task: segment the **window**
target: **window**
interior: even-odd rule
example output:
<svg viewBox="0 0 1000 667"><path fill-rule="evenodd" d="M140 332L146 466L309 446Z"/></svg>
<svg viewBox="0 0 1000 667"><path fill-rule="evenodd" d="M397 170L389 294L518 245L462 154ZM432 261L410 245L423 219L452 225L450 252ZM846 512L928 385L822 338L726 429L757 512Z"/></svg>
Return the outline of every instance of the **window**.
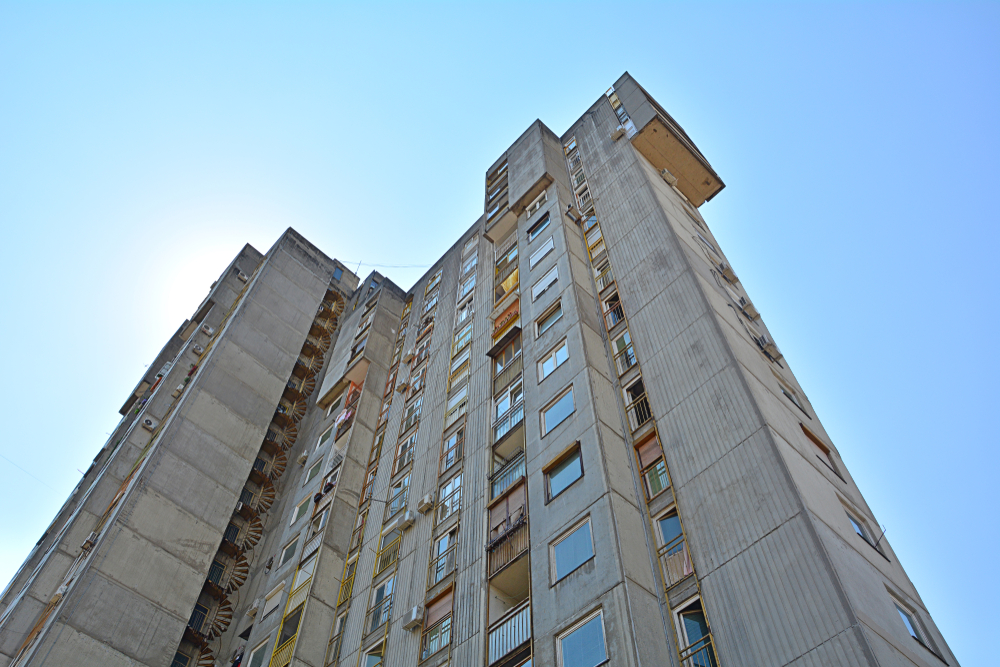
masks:
<svg viewBox="0 0 1000 667"><path fill-rule="evenodd" d="M614 357L615 365L620 377L637 363L631 342L629 331L625 330L616 338L612 341L612 350Z"/></svg>
<svg viewBox="0 0 1000 667"><path fill-rule="evenodd" d="M496 399L495 408L494 421L498 420L505 415L515 406L520 403L523 397L523 383L519 380L503 391L500 397Z"/></svg>
<svg viewBox="0 0 1000 667"><path fill-rule="evenodd" d="M435 542L432 548L431 563L429 570L429 586L434 586L455 570L456 560L456 551L458 528L456 527Z"/></svg>
<svg viewBox="0 0 1000 667"><path fill-rule="evenodd" d="M893 603L906 629L911 636L922 644L926 644L920 631L918 622L912 612L894 598Z"/></svg>
<svg viewBox="0 0 1000 667"><path fill-rule="evenodd" d="M308 558L305 562L301 564L296 572L293 582L292 590L294 591L311 579L317 560L317 556L314 550L313 555Z"/></svg>
<svg viewBox="0 0 1000 667"><path fill-rule="evenodd" d="M343 269L339 267L336 267L333 273L333 279L340 281L343 275Z"/></svg>
<svg viewBox="0 0 1000 667"><path fill-rule="evenodd" d="M456 324L460 324L473 317L474 313L473 300L469 299L457 307Z"/></svg>
<svg viewBox="0 0 1000 667"><path fill-rule="evenodd" d="M469 356L466 354L457 369L452 374L449 379L449 383L448 390L451 391L459 386L465 379L469 377L470 371L470 365Z"/></svg>
<svg viewBox="0 0 1000 667"><path fill-rule="evenodd" d="M266 640L256 647L255 647L251 653L246 667L261 667L267 657L267 650L269 647L269 642Z"/></svg>
<svg viewBox="0 0 1000 667"><path fill-rule="evenodd" d="M532 288L532 301L536 300L553 285L558 281L558 266L554 267L541 278Z"/></svg>
<svg viewBox="0 0 1000 667"><path fill-rule="evenodd" d="M299 623L304 605L301 605L292 612L286 616L282 624L281 631L277 642L277 646L281 646L296 636Z"/></svg>
<svg viewBox="0 0 1000 667"><path fill-rule="evenodd" d="M306 498L297 506L292 518L290 525L293 525L306 514L309 510L309 505L310 499Z"/></svg>
<svg viewBox="0 0 1000 667"><path fill-rule="evenodd" d="M471 342L472 334L472 324L471 322L455 334L452 350L452 356L453 356L463 349Z"/></svg>
<svg viewBox="0 0 1000 667"><path fill-rule="evenodd" d="M408 495L410 477L408 473L407 475L391 486L390 491L389 500L386 506L386 520L405 508Z"/></svg>
<svg viewBox="0 0 1000 667"><path fill-rule="evenodd" d="M382 659L384 646L379 646L379 647L371 650L365 653L364 663L363 663L362 667L381 667L383 664Z"/></svg>
<svg viewBox="0 0 1000 667"><path fill-rule="evenodd" d="M477 246L478 238L478 234L468 239L464 246L463 253L467 253Z"/></svg>
<svg viewBox="0 0 1000 667"><path fill-rule="evenodd" d="M538 362L538 369L539 381L543 380L568 359L568 348L567 341L564 339L561 343Z"/></svg>
<svg viewBox="0 0 1000 667"><path fill-rule="evenodd" d="M800 422L800 427L807 438L809 439L815 450L817 457L835 473L839 476L839 472L834 464L830 449L814 434Z"/></svg>
<svg viewBox="0 0 1000 667"><path fill-rule="evenodd" d="M325 527L327 518L329 514L329 509L326 509L317 516L311 523L310 536L311 537L319 533Z"/></svg>
<svg viewBox="0 0 1000 667"><path fill-rule="evenodd" d="M171 667L188 667L190 660L190 656L180 652L175 652L175 655L171 663Z"/></svg>
<svg viewBox="0 0 1000 667"><path fill-rule="evenodd" d="M436 293L430 297L426 300L423 310L423 314L429 313L436 305L438 301L438 294Z"/></svg>
<svg viewBox="0 0 1000 667"><path fill-rule="evenodd" d="M530 255L529 260L529 269L531 269L554 249L554 242L553 237L549 237L543 244Z"/></svg>
<svg viewBox="0 0 1000 667"><path fill-rule="evenodd" d="M545 214L541 219L528 229L527 235L527 239L529 243L539 236L548 226L550 221L549 215Z"/></svg>
<svg viewBox="0 0 1000 667"><path fill-rule="evenodd" d="M538 319L536 324L537 328L537 332L536 337L540 336L561 318L562 315L561 302L558 302Z"/></svg>
<svg viewBox="0 0 1000 667"><path fill-rule="evenodd" d="M521 344L520 337L518 334L505 348L494 357L495 365L494 372L494 376L499 375L504 369L508 367L511 362L521 354Z"/></svg>
<svg viewBox="0 0 1000 667"><path fill-rule="evenodd" d="M557 637L557 662L560 667L595 667L608 660L605 642L602 611L595 613Z"/></svg>
<svg viewBox="0 0 1000 667"><path fill-rule="evenodd" d="M462 275L464 275L475 269L478 263L478 254L475 254L465 260L463 264Z"/></svg>
<svg viewBox="0 0 1000 667"><path fill-rule="evenodd" d="M472 274L461 285L458 297L458 300L462 300L471 293L475 286L476 282L476 274Z"/></svg>
<svg viewBox="0 0 1000 667"><path fill-rule="evenodd" d="M423 396L420 396L406 408L402 427L402 431L409 429L419 421Z"/></svg>
<svg viewBox="0 0 1000 667"><path fill-rule="evenodd" d="M537 212L547 201L547 191L543 191L526 209L528 219Z"/></svg>
<svg viewBox="0 0 1000 667"><path fill-rule="evenodd" d="M573 391L571 386L567 391L560 396L546 408L542 412L542 436L546 435L573 413L574 409Z"/></svg>
<svg viewBox="0 0 1000 667"><path fill-rule="evenodd" d="M265 603L261 615L261 619L265 618L278 607L281 600L281 594L285 585L283 581L265 596Z"/></svg>
<svg viewBox="0 0 1000 667"><path fill-rule="evenodd" d="M370 615L370 623L367 629L369 632L377 629L383 625L388 620L391 609L394 580L394 575L382 583L373 593Z"/></svg>
<svg viewBox="0 0 1000 667"><path fill-rule="evenodd" d="M437 271L431 278L426 285L425 290L425 295L429 294L439 283L441 279L442 275L443 269Z"/></svg>
<svg viewBox="0 0 1000 667"><path fill-rule="evenodd" d="M298 536L294 539L283 548L279 562L279 567L281 567L293 558L300 538Z"/></svg>
<svg viewBox="0 0 1000 667"><path fill-rule="evenodd" d="M777 382L782 394L800 411L810 419L812 419L804 407L804 402L800 399L798 393L785 380L772 370L772 372Z"/></svg>
<svg viewBox="0 0 1000 667"><path fill-rule="evenodd" d="M409 395L411 398L417 395L419 392L423 390L426 376L429 364L425 364L420 368L412 373L410 383L410 390Z"/></svg>
<svg viewBox="0 0 1000 667"><path fill-rule="evenodd" d="M341 392L337 397L331 404L326 413L326 416L331 416L337 408L339 408L345 392Z"/></svg>
<svg viewBox="0 0 1000 667"><path fill-rule="evenodd" d="M461 494L462 474L459 473L442 486L439 491L437 514L437 522L441 523L459 510L461 503Z"/></svg>
<svg viewBox="0 0 1000 667"><path fill-rule="evenodd" d="M702 235L698 232L696 232L698 240L704 245L706 249L716 256L716 257L721 258L721 254L713 244Z"/></svg>
<svg viewBox="0 0 1000 667"><path fill-rule="evenodd" d="M317 450L324 444L333 436L334 432L334 427L329 427L320 437L317 444L316 448Z"/></svg>
<svg viewBox="0 0 1000 667"><path fill-rule="evenodd" d="M874 543L871 537L864 521L854 515L850 512L846 512L850 523L855 533L858 535L871 545L874 546Z"/></svg>
<svg viewBox="0 0 1000 667"><path fill-rule="evenodd" d="M708 642L710 631L700 599L696 598L678 611L675 616L679 638L682 645L682 652L697 646L695 650L687 653L693 660L688 664L695 664L706 667L717 667L713 649Z"/></svg>
<svg viewBox="0 0 1000 667"><path fill-rule="evenodd" d="M417 433L415 432L405 440L399 443L395 457L393 472L394 475L399 472L412 461L415 446L417 438Z"/></svg>
<svg viewBox="0 0 1000 667"><path fill-rule="evenodd" d="M445 429L454 424L456 420L464 414L467 406L468 386L467 384L460 389L448 400L445 419Z"/></svg>
<svg viewBox="0 0 1000 667"><path fill-rule="evenodd" d="M319 474L321 467L323 461L319 461L310 468L307 473L304 481L303 486L307 485L310 482Z"/></svg>
<svg viewBox="0 0 1000 667"><path fill-rule="evenodd" d="M550 560L552 564L553 581L557 582L594 557L594 549L591 531L591 523L589 517L576 526L567 534L559 539L550 546Z"/></svg>
<svg viewBox="0 0 1000 667"><path fill-rule="evenodd" d="M670 486L670 480L663 457L657 435L654 431L641 441L635 444L635 451L642 475L647 496L650 500Z"/></svg>
<svg viewBox="0 0 1000 667"><path fill-rule="evenodd" d="M456 431L445 437L442 449L441 462L441 472L443 472L456 463L462 457L462 447L464 440L464 426L457 429Z"/></svg>
<svg viewBox="0 0 1000 667"><path fill-rule="evenodd" d="M576 481L581 478L583 474L580 450L578 446L571 453L555 463L550 469L545 472L548 500L554 498Z"/></svg>

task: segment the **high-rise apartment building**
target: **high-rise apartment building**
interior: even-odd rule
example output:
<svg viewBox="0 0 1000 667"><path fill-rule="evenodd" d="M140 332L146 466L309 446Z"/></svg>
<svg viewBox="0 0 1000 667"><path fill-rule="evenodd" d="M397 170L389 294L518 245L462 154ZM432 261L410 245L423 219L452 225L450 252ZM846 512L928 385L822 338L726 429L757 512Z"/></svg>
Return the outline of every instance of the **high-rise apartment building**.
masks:
<svg viewBox="0 0 1000 667"><path fill-rule="evenodd" d="M698 209L724 185L683 129L626 73L560 137L536 120L485 173L484 213L408 292L376 272L363 280L289 229L265 255L247 246L213 285L204 303L167 343L121 408L122 421L4 593L0 610L0 666L126 665L287 667L487 667L919 665L957 664L765 325Z"/></svg>

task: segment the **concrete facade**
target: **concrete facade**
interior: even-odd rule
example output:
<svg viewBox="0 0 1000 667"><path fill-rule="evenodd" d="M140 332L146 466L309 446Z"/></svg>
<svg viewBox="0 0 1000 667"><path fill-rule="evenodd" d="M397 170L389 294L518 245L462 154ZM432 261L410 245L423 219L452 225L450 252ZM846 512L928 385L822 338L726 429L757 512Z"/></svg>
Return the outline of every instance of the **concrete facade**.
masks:
<svg viewBox="0 0 1000 667"><path fill-rule="evenodd" d="M265 255L247 246L225 271L195 314L178 329L122 407L122 423L0 599L0 667L27 665L465 666L576 665L957 665L766 326L697 208L725 186L682 128L626 73L560 137L536 120L486 172L483 214L408 292L378 273L360 279L289 229Z"/></svg>

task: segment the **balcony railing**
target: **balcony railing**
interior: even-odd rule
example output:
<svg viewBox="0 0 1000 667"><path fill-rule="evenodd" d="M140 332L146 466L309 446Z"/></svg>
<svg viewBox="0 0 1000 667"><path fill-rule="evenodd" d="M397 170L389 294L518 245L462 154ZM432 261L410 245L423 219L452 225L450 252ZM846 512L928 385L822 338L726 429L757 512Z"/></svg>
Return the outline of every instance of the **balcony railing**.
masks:
<svg viewBox="0 0 1000 667"><path fill-rule="evenodd" d="M270 667L283 667L289 664L290 662L295 642L297 635L294 635L283 644L276 648L269 664Z"/></svg>
<svg viewBox="0 0 1000 667"><path fill-rule="evenodd" d="M497 498L509 488L512 484L525 475L525 457L523 449L517 452L501 464L490 476L491 495L490 500Z"/></svg>
<svg viewBox="0 0 1000 667"><path fill-rule="evenodd" d="M597 276L596 281L598 292L603 292L608 287L614 284L614 276L609 266L601 274Z"/></svg>
<svg viewBox="0 0 1000 667"><path fill-rule="evenodd" d="M625 319L623 308L621 302L619 301L614 303L609 309L605 311L604 316L607 330L610 331L619 323Z"/></svg>
<svg viewBox="0 0 1000 667"><path fill-rule="evenodd" d="M593 248L597 242L603 238L600 226L594 225L591 229L587 231L586 236L586 240L588 248Z"/></svg>
<svg viewBox="0 0 1000 667"><path fill-rule="evenodd" d="M460 485L438 503L436 517L437 515L437 523L440 524L455 513L459 511L461 503L461 493L462 489Z"/></svg>
<svg viewBox="0 0 1000 667"><path fill-rule="evenodd" d="M343 643L344 633L342 631L332 637L329 643L325 665L328 667L334 664L339 660L341 648Z"/></svg>
<svg viewBox="0 0 1000 667"><path fill-rule="evenodd" d="M435 625L425 630L422 636L421 645L421 660L425 660L450 645L451 641L451 625L452 617L450 614L436 623Z"/></svg>
<svg viewBox="0 0 1000 667"><path fill-rule="evenodd" d="M428 588L432 587L444 580L448 575L455 571L456 565L457 544L454 544L443 553L432 560L429 566L428 581Z"/></svg>
<svg viewBox="0 0 1000 667"><path fill-rule="evenodd" d="M524 410L523 399L510 408L500 417L496 421L494 427L494 444L498 442L508 433L519 424L523 421Z"/></svg>
<svg viewBox="0 0 1000 667"><path fill-rule="evenodd" d="M351 572L343 581L341 585L338 597L338 606L349 600L352 594L355 572Z"/></svg>
<svg viewBox="0 0 1000 667"><path fill-rule="evenodd" d="M241 493L239 501L250 508L255 508L256 496L253 492L248 489L244 488Z"/></svg>
<svg viewBox="0 0 1000 667"><path fill-rule="evenodd" d="M531 618L530 601L525 601L490 628L488 639L488 664L493 664L524 644L531 639Z"/></svg>
<svg viewBox="0 0 1000 667"><path fill-rule="evenodd" d="M633 433L637 430L651 419L651 412L647 396L643 393L626 406L630 427Z"/></svg>
<svg viewBox="0 0 1000 667"><path fill-rule="evenodd" d="M718 667L718 663L716 657L711 634L707 634L690 646L682 650L679 655L681 667Z"/></svg>
<svg viewBox="0 0 1000 667"><path fill-rule="evenodd" d="M207 579L212 583L220 587L225 568L225 565L217 561L213 561L210 568Z"/></svg>
<svg viewBox="0 0 1000 667"><path fill-rule="evenodd" d="M366 620L364 628L366 634L375 631L384 625L389 619L391 613L392 601L393 596L390 594L369 611Z"/></svg>
<svg viewBox="0 0 1000 667"><path fill-rule="evenodd" d="M356 527L352 533L349 549L350 552L359 547L363 538L365 525L365 520L360 525Z"/></svg>
<svg viewBox="0 0 1000 667"><path fill-rule="evenodd" d="M488 553L488 577L492 577L528 550L529 546L529 536L527 526L527 519L525 515L521 515L516 519L508 522L503 533L487 544L486 549Z"/></svg>
<svg viewBox="0 0 1000 667"><path fill-rule="evenodd" d="M658 549L658 556L663 572L665 587L670 588L694 572L684 536L683 534L678 536L669 543Z"/></svg>
<svg viewBox="0 0 1000 667"><path fill-rule="evenodd" d="M502 369L495 377L493 385L493 391L494 395L498 394L500 391L510 385L522 372L523 368L522 358L519 353L515 358Z"/></svg>
<svg viewBox="0 0 1000 667"><path fill-rule="evenodd" d="M386 514L385 516L386 520L405 508L408 496L409 486L403 486L391 497L386 506Z"/></svg>
<svg viewBox="0 0 1000 667"><path fill-rule="evenodd" d="M240 528L236 525L232 523L229 523L224 534L223 538L224 540L233 544L239 544L238 540L239 536Z"/></svg>
<svg viewBox="0 0 1000 667"><path fill-rule="evenodd" d="M322 542L323 538L323 533L321 532L314 536L308 541L303 549L300 561L304 561L318 549Z"/></svg>
<svg viewBox="0 0 1000 667"><path fill-rule="evenodd" d="M632 345L628 344L625 348L616 353L614 358L617 371L620 376L636 365L636 360Z"/></svg>
<svg viewBox="0 0 1000 667"><path fill-rule="evenodd" d="M377 576L393 565L397 560L399 552L401 538L399 536L388 545L384 546L378 554L375 570L373 576Z"/></svg>
<svg viewBox="0 0 1000 667"><path fill-rule="evenodd" d="M188 623L188 627L197 632L201 633L207 617L207 610L203 610L197 607L193 611Z"/></svg>

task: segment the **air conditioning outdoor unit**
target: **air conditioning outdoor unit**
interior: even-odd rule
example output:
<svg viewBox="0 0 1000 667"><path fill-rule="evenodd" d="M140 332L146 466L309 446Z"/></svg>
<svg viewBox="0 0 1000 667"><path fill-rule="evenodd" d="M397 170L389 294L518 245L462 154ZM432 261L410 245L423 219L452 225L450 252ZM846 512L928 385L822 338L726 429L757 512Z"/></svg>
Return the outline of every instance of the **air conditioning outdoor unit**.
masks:
<svg viewBox="0 0 1000 667"><path fill-rule="evenodd" d="M751 320L756 320L761 316L750 300L745 297L740 297L740 305L743 311Z"/></svg>
<svg viewBox="0 0 1000 667"><path fill-rule="evenodd" d="M780 352L776 345L767 336L762 334L760 338L760 343L765 353L767 353L773 360L777 361L781 359L783 355Z"/></svg>
<svg viewBox="0 0 1000 667"><path fill-rule="evenodd" d="M433 494L428 494L421 498L417 505L417 511L421 513L421 514L425 514L433 510L434 506L434 499Z"/></svg>
<svg viewBox="0 0 1000 667"><path fill-rule="evenodd" d="M98 532L91 532L87 538L81 546L82 550L88 551L95 545L98 538Z"/></svg>
<svg viewBox="0 0 1000 667"><path fill-rule="evenodd" d="M610 136L613 141L617 141L619 139L624 135L626 131L623 126L619 126L617 129L612 132Z"/></svg>
<svg viewBox="0 0 1000 667"><path fill-rule="evenodd" d="M177 397L181 394L185 386L183 383L179 385L178 385L172 394L172 397L176 398Z"/></svg>
<svg viewBox="0 0 1000 667"><path fill-rule="evenodd" d="M408 631L416 629L422 626L424 618L425 608L421 605L417 605L411 609L403 616L402 623L403 628Z"/></svg>
<svg viewBox="0 0 1000 667"><path fill-rule="evenodd" d="M402 380L397 383L396 387L396 391L400 393L404 393L409 387L409 380Z"/></svg>
<svg viewBox="0 0 1000 667"><path fill-rule="evenodd" d="M148 431L153 432L151 431L155 430L159 423L158 420L154 419L150 417L143 417L141 426Z"/></svg>
<svg viewBox="0 0 1000 667"><path fill-rule="evenodd" d="M412 348L404 352L403 356L402 361L407 364L412 360L414 356L414 352L413 348Z"/></svg>
<svg viewBox="0 0 1000 667"><path fill-rule="evenodd" d="M201 331L205 334L209 336L213 336L215 332L214 328L206 324L201 326Z"/></svg>
<svg viewBox="0 0 1000 667"><path fill-rule="evenodd" d="M261 598L257 598L247 610L246 615L250 617L255 617L258 611L260 606Z"/></svg>
<svg viewBox="0 0 1000 667"><path fill-rule="evenodd" d="M725 279L731 283L735 283L739 281L735 273L729 264L721 261L718 265L719 270L721 274Z"/></svg>
<svg viewBox="0 0 1000 667"><path fill-rule="evenodd" d="M676 185L678 181L677 177L672 174L668 169L665 168L660 171L660 174L664 181L666 181L669 185L674 186Z"/></svg>
<svg viewBox="0 0 1000 667"><path fill-rule="evenodd" d="M308 458L308 454L307 453L303 453L298 457L297 462L299 465L303 465L307 462Z"/></svg>
<svg viewBox="0 0 1000 667"><path fill-rule="evenodd" d="M403 514L398 520L398 528L401 530L405 530L409 528L414 524L416 516L411 510L406 510Z"/></svg>
<svg viewBox="0 0 1000 667"><path fill-rule="evenodd" d="M240 281L244 283L248 282L249 278L249 276L241 271L238 271L238 276L237 276Z"/></svg>
<svg viewBox="0 0 1000 667"><path fill-rule="evenodd" d="M197 344L192 345L192 350L198 357L202 356L205 352L205 348L201 345Z"/></svg>

